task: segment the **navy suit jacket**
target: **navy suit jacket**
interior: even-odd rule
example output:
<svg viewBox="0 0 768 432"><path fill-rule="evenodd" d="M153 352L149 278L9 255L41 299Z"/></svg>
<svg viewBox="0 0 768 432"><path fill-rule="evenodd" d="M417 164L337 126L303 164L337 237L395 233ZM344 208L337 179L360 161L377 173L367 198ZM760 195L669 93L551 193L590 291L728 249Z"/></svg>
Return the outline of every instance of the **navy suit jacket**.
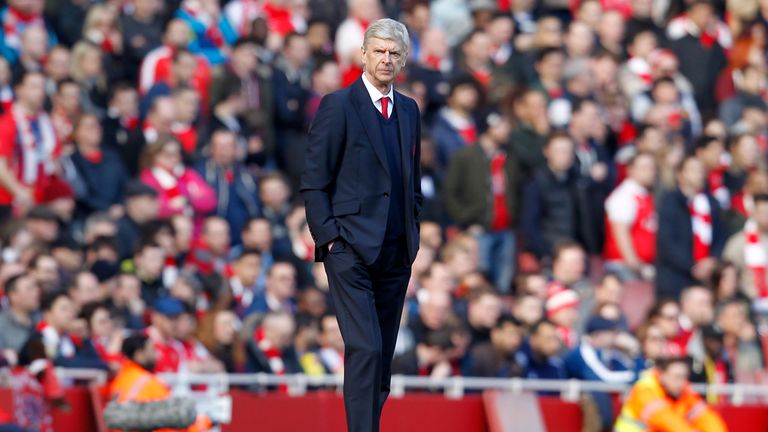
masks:
<svg viewBox="0 0 768 432"><path fill-rule="evenodd" d="M377 116L379 115L360 77L352 85L323 97L310 129L306 159L300 190L305 201L307 220L315 245L315 261L323 261L327 253L326 244L341 237L368 264L372 264L378 256L384 239L392 184L386 158L384 143ZM394 91L394 106L397 116L404 191L405 231L410 262L414 260L419 244L418 219L423 199L420 186L420 116L416 101Z"/></svg>
<svg viewBox="0 0 768 432"><path fill-rule="evenodd" d="M687 198L678 188L666 193L662 198L658 207L659 225L657 235L657 273L656 277L657 297L671 296L677 299L680 293L685 287L702 283L694 278L691 271L695 263L693 255L693 232ZM710 256L718 258L721 254L727 239L720 218L720 207L717 202L712 196L708 195L711 210L712 242L710 249Z"/></svg>

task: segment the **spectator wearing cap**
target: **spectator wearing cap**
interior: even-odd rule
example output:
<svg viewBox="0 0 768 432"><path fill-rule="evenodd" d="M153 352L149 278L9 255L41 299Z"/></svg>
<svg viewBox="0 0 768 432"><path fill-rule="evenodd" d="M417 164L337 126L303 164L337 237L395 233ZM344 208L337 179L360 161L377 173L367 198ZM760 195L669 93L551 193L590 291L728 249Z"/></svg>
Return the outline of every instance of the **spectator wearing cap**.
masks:
<svg viewBox="0 0 768 432"><path fill-rule="evenodd" d="M524 239L525 249L540 259L552 256L554 245L564 241L575 241L580 238L579 208L574 185L576 178L574 167L575 153L573 140L566 134L556 133L549 136L544 148L546 166L537 170L524 187L521 220L521 230L525 235Z"/></svg>
<svg viewBox="0 0 768 432"><path fill-rule="evenodd" d="M720 220L720 207L712 196L705 191L706 173L703 163L695 157L689 156L682 161L677 170L678 187L664 195L659 204L659 230L657 236L657 268L656 287L657 297L667 297L678 298L683 288L706 280L710 277L725 244L725 232Z"/></svg>
<svg viewBox="0 0 768 432"><path fill-rule="evenodd" d="M565 286L558 282L551 282L547 289L547 297L545 303L546 318L550 320L556 327L559 336L565 348L572 348L578 344L578 335L576 327L579 317L579 308L580 304L579 295L573 290Z"/></svg>
<svg viewBox="0 0 768 432"><path fill-rule="evenodd" d="M506 151L510 128L509 122L499 112L491 112L485 118L485 131L480 137L477 145L458 150L450 160L447 171L444 187L446 209L454 222L470 230L476 236L480 250L480 270L487 274L489 278L502 293L510 290L515 268L515 232L519 181L516 158Z"/></svg>
<svg viewBox="0 0 768 432"><path fill-rule="evenodd" d="M197 165L197 170L209 185L216 191L218 200L215 214L226 219L229 225L233 246L238 246L241 242L240 234L247 220L261 214L261 204L259 200L259 190L257 180L238 159L237 138L236 133L221 129L213 132L209 144L210 156Z"/></svg>
<svg viewBox="0 0 768 432"><path fill-rule="evenodd" d="M721 385L735 382L731 363L724 348L724 333L722 328L715 324L710 324L701 328L701 334L704 347L703 357L695 357L691 359L690 380L693 383L700 383L710 385ZM717 393L711 392L707 392L706 398L709 404L716 404L720 402L721 398Z"/></svg>
<svg viewBox="0 0 768 432"><path fill-rule="evenodd" d="M179 371L182 367L184 349L181 343L175 338L176 334L177 319L184 313L184 304L179 300L172 297L163 297L152 303L151 324L146 330L146 333L152 341L157 355L157 360L154 370L155 373L174 373Z"/></svg>
<svg viewBox="0 0 768 432"><path fill-rule="evenodd" d="M480 87L475 79L467 75L462 75L453 80L447 98L446 106L439 111L437 115L431 130L431 137L435 144L437 164L441 169L445 169L454 152L464 147L476 144L478 135L476 122L473 117L473 113L479 105L482 92Z"/></svg>
<svg viewBox="0 0 768 432"><path fill-rule="evenodd" d="M4 284L4 293L9 306L0 313L0 327L2 331L0 335L0 351L12 365L16 363L17 354L29 337L34 333L39 314L41 291L34 278L25 274L21 274L9 278Z"/></svg>
<svg viewBox="0 0 768 432"><path fill-rule="evenodd" d="M117 222L118 228L118 232L117 236L119 245L119 252L122 259L128 258L133 254L140 231L140 225L157 218L159 208L157 198L158 193L154 189L139 181L131 181L126 186L124 194L125 198L125 213Z"/></svg>
<svg viewBox="0 0 768 432"><path fill-rule="evenodd" d="M500 377L505 378L522 376L523 370L517 355L523 341L524 330L520 322L512 316L499 316L490 333L490 340L478 344L472 349L465 367L465 374L470 376L491 377Z"/></svg>
<svg viewBox="0 0 768 432"><path fill-rule="evenodd" d="M74 126L73 138L76 145L76 151L63 159L62 164L65 170L65 177L75 190L77 208L76 213L77 219L84 220L89 214L99 211L107 211L122 202L125 185L127 181L127 174L118 154L111 149L102 147L103 139L102 128L98 118L91 114L85 114L78 119Z"/></svg>
<svg viewBox="0 0 768 432"><path fill-rule="evenodd" d="M627 358L615 348L619 327L618 321L609 320L598 315L589 319L586 328L586 334L578 346L571 350L564 360L566 370L569 377L574 379L612 383L631 383L636 377L634 360ZM604 393L594 392L591 396L597 407L603 429L611 425L614 419L610 396Z"/></svg>

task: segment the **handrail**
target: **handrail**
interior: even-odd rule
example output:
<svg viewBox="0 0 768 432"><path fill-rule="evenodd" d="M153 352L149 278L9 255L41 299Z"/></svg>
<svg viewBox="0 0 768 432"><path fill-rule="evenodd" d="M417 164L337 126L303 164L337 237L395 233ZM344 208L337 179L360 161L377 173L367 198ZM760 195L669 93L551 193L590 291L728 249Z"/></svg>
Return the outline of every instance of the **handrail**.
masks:
<svg viewBox="0 0 768 432"><path fill-rule="evenodd" d="M442 391L446 397L456 399L463 397L466 392L489 390L509 391L514 393L529 392L544 392L559 393L564 400L576 401L581 394L592 392L626 394L631 388L631 384L608 383L593 381L567 380L538 380L515 378L502 378L452 377L437 379L429 377L394 375L391 382L391 397L401 397L409 390L423 390ZM236 386L264 388L272 386L286 386L290 396L303 396L312 387L336 387L340 393L344 379L340 376L308 376L303 374L283 375L273 375L262 373L254 374L161 374L160 377L170 385L199 385L210 386L224 392L231 386ZM768 386L753 384L717 384L713 385L695 384L692 388L697 392L731 397L731 404L741 405L749 398L768 398Z"/></svg>

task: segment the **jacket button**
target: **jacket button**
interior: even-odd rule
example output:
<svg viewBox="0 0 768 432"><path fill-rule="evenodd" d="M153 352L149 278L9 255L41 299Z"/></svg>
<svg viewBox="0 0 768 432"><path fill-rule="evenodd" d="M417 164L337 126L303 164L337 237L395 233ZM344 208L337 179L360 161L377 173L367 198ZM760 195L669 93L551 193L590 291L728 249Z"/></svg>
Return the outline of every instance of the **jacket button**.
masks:
<svg viewBox="0 0 768 432"><path fill-rule="evenodd" d="M383 196L385 197L389 197L389 193L384 193Z"/></svg>

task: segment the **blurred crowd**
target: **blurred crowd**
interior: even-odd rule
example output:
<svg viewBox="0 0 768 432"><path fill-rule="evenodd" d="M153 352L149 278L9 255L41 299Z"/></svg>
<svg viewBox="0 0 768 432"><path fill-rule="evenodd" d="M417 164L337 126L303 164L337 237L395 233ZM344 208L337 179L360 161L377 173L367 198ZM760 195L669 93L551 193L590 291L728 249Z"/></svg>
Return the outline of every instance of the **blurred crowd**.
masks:
<svg viewBox="0 0 768 432"><path fill-rule="evenodd" d="M321 98L360 77L362 35L370 22L387 15L406 23L410 37L409 60L395 88L416 100L422 115L421 187L425 197L419 254L413 266L393 369L400 374L581 379L630 383L657 359L675 354L692 357L691 378L700 383L761 382L765 366L768 302L768 57L768 0L168 0L0 0L0 220L2 307L0 314L0 350L7 365L23 365L43 357L60 366L116 369L121 361L121 343L132 331L147 334L159 355L147 368L159 372L262 372L342 375L344 366L343 345L322 264L314 263L313 246L298 192L309 128Z"/></svg>

